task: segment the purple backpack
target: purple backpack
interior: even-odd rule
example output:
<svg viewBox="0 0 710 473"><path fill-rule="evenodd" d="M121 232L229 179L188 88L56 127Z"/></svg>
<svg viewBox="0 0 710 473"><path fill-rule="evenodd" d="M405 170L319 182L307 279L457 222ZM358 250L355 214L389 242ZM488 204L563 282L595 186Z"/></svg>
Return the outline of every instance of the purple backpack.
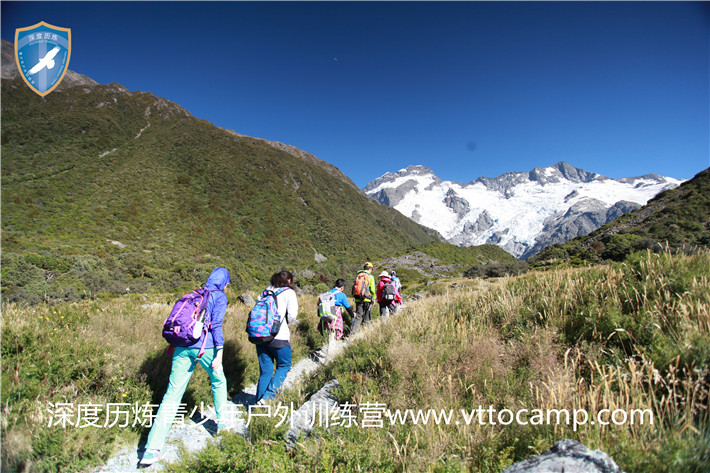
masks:
<svg viewBox="0 0 710 473"><path fill-rule="evenodd" d="M177 301L168 317L164 321L162 334L165 339L171 346L184 347L190 346L197 342L210 327L209 319L205 324L206 319L209 315L207 312L207 305L211 291L203 288L199 288L183 296ZM204 337L202 346L200 352L200 358L204 350L204 346L206 342L206 337Z"/></svg>
<svg viewBox="0 0 710 473"><path fill-rule="evenodd" d="M276 296L285 291L289 287L284 287L273 291L268 289L263 292L249 314L246 327L246 331L249 337L249 341L255 344L261 344L268 343L273 340L280 330L282 318L278 311Z"/></svg>

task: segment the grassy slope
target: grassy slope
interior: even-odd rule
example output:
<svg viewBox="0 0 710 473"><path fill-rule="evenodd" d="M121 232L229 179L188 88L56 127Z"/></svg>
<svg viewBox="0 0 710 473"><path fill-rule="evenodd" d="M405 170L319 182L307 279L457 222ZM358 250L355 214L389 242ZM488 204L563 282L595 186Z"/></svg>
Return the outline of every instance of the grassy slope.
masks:
<svg viewBox="0 0 710 473"><path fill-rule="evenodd" d="M383 270L390 271L395 270L403 285L404 293L411 294L417 290L418 286L438 277L461 277L470 266L491 267L496 265L517 262L515 258L500 247L493 245L484 245L472 247L460 247L441 242L433 242L419 247L413 252L391 256L376 262L375 274Z"/></svg>
<svg viewBox="0 0 710 473"><path fill-rule="evenodd" d="M133 291L164 290L195 282L211 267L224 264L235 270L235 281L247 287L282 267L299 268L330 277L344 273L345 269L393 252L404 252L437 239L432 232L366 197L353 183L333 167L282 151L262 140L234 135L189 115L178 106L148 93L129 93L116 85L75 88L40 98L16 81L3 81L2 110L3 163L2 190L3 266L8 268L3 277L6 295L48 292L61 300L70 286L76 292L117 292L131 286ZM329 260L317 265L314 253L324 254ZM189 265L198 266L199 277L190 274ZM118 241L128 246L121 250L110 242ZM41 287L50 272L51 287ZM32 276L23 278L13 273L28 273ZM105 280L104 285L87 281Z"/></svg>
<svg viewBox="0 0 710 473"><path fill-rule="evenodd" d="M259 419L252 429L252 443L233 436L173 470L178 472L297 471L460 471L497 472L566 438L576 438L591 448L608 452L626 472L701 472L710 469L708 394L710 383L710 254L706 250L695 256L643 253L614 266L551 271L481 283L477 291L467 288L411 303L403 312L349 347L339 361L324 369L304 391L285 393L283 401L300 403L332 377L340 381L339 401L372 408L377 404L390 409L430 409L470 413L472 409L528 409L528 425L490 425L477 422L443 425L390 425L386 416L382 427L353 426L319 430L319 438L302 439L297 452L286 454L280 441L283 430L275 428L276 420ZM533 425L532 409L586 409L593 415L607 408L621 419L635 409L651 409L655 422L617 425ZM361 423L365 407L353 409Z"/></svg>
<svg viewBox="0 0 710 473"><path fill-rule="evenodd" d="M147 435L148 429L133 425L134 415L132 410L128 426L120 426L126 420L120 415L115 427L102 427L107 418L105 408L108 403L129 403L132 407L159 403L167 387L171 360L164 355L167 345L156 328L160 326L170 306L162 304L163 300L154 298L150 307L142 308L146 303L141 297L131 296L105 301L88 301L30 308L12 303L4 303L2 309L2 401L5 408L2 413L2 471L28 471L32 472L81 471L103 463L124 444L134 446ZM259 370L253 345L249 343L243 331L249 308L235 302L228 308L224 323L225 343L224 365L230 396L239 392L247 385L256 383ZM316 316L307 308L315 306L315 296L299 296L299 323L292 331L294 364L324 342L316 328ZM183 399L190 411L196 407L213 405L208 376L198 367ZM78 421L77 410L82 403L101 406L99 428ZM70 424L63 427L53 412L59 412L58 403L70 403L71 409ZM230 288L226 291L230 301L235 301L237 294Z"/></svg>
<svg viewBox="0 0 710 473"><path fill-rule="evenodd" d="M707 398L710 379L710 252L704 251L696 255L638 254L621 264L602 267L558 270L494 280L469 280L455 291L446 286L431 290L435 295L409 304L400 315L371 331L303 387L283 394L281 401L298 405L330 378L340 380L339 401L361 406L368 402L385 404L388 409L474 409L491 405L498 409L653 409L654 425L582 425L575 431L571 425L414 425L338 428L320 434L320 439L303 439L297 452L286 454L281 439L285 428L274 428L278 418L257 420L251 428L252 442L226 435L222 443L173 470L197 473L211 471L467 471L498 472L509 464L550 447L555 441L571 437L608 452L626 472L699 472L710 467ZM3 438L3 470L76 471L102 461L122 443L134 444L148 429L134 428L87 429L48 427L47 402L136 403L157 402L166 386L169 364L163 353L165 345L155 329L165 315L161 308L139 308L146 302L135 296L100 303L95 301L31 308L5 303L2 312L2 360ZM248 308L237 304L230 306L226 322L227 346L225 366L231 393L256 379L258 369L253 351L241 332ZM296 360L322 340L315 332L314 296L300 296L301 322L293 338ZM199 369L184 401L192 405L211 404L208 382ZM230 301L238 294L229 290Z"/></svg>

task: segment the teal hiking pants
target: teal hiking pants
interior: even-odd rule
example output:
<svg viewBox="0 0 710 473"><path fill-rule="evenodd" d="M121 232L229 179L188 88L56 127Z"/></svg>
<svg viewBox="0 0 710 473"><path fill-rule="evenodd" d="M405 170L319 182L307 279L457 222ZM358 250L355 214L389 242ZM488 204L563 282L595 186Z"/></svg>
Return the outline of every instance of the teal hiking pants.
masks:
<svg viewBox="0 0 710 473"><path fill-rule="evenodd" d="M161 403L156 417L150 430L145 448L149 449L162 450L167 436L178 412L183 396L193 372L198 363L197 358L200 348L192 348L176 347L172 360L172 365L168 388ZM227 414L225 410L227 399L227 383L223 370L213 370L211 365L216 353L214 349L207 349L199 362L210 376L214 405L217 416L217 421L224 420ZM186 417L191 413L195 406L182 406L181 414Z"/></svg>

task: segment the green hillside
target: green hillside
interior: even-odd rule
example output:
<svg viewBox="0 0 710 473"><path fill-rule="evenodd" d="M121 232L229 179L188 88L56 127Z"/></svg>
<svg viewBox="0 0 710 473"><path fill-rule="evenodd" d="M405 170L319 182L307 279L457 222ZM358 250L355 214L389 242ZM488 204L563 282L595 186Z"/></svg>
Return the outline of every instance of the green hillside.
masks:
<svg viewBox="0 0 710 473"><path fill-rule="evenodd" d="M72 87L41 98L29 90L19 77L2 83L2 275L3 297L10 300L74 300L91 294L172 290L204 280L209 269L223 264L233 271L233 282L247 289L280 268L301 269L303 283L345 274L366 259L373 260L386 254L401 253L440 239L438 235L364 195L349 179L331 165L301 151L226 131L191 115L175 104L146 92L131 92L117 84Z"/></svg>
<svg viewBox="0 0 710 473"><path fill-rule="evenodd" d="M690 250L694 247L710 247L710 168L699 173L692 179L685 182L677 188L665 191L657 195L644 206L626 214L585 236L578 237L565 243L550 246L528 260L531 265L538 266L568 262L575 264L605 260L621 261L629 254L635 251L646 249L660 250L662 248Z"/></svg>

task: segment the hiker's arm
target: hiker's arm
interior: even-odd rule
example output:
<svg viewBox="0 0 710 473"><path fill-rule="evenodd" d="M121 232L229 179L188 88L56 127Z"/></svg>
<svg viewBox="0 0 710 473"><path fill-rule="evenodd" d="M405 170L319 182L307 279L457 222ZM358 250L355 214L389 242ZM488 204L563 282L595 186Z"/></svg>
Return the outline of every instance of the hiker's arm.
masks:
<svg viewBox="0 0 710 473"><path fill-rule="evenodd" d="M336 295L336 304L337 304L345 309L348 313L350 315L351 319L354 317L353 311L346 295L342 292L338 292Z"/></svg>
<svg viewBox="0 0 710 473"><path fill-rule="evenodd" d="M286 291L287 299L286 319L288 324L290 324L296 321L298 314L298 302L296 292L292 290L290 291Z"/></svg>
<svg viewBox="0 0 710 473"><path fill-rule="evenodd" d="M346 295L342 292L338 292L336 296L336 301L339 301L341 306L347 309L351 307L351 305Z"/></svg>
<svg viewBox="0 0 710 473"><path fill-rule="evenodd" d="M348 306L349 307L345 307L345 308L349 315L352 320L354 317L354 315L352 307Z"/></svg>
<svg viewBox="0 0 710 473"><path fill-rule="evenodd" d="M383 280L378 283L377 290L377 302L382 302L384 301L383 297L384 289L386 284Z"/></svg>
<svg viewBox="0 0 710 473"><path fill-rule="evenodd" d="M213 306L211 312L211 320L212 326L211 328L215 349L220 350L224 347L224 340L222 327L227 305L227 297L222 293L214 293Z"/></svg>

